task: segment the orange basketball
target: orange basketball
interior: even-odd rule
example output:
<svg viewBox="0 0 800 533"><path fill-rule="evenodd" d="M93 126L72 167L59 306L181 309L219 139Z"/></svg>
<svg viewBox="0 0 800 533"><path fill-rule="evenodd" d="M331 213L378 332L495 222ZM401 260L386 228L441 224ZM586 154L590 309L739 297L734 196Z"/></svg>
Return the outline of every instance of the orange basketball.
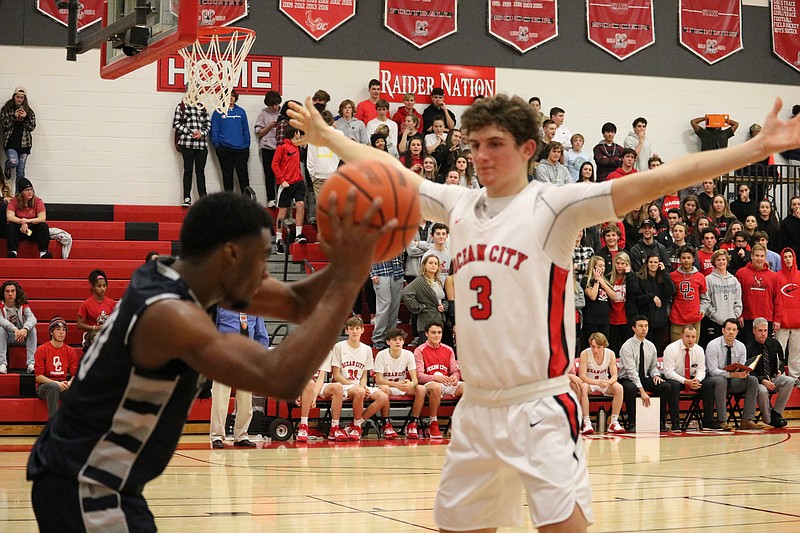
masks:
<svg viewBox="0 0 800 533"><path fill-rule="evenodd" d="M370 223L370 227L379 228L393 218L397 218L398 226L392 231L386 234L377 244L373 261L378 262L387 260L399 255L411 241L419 226L420 212L418 195L412 184L403 174L400 169L376 160L364 160L342 166L328 178L320 193L317 205L317 220L318 228L323 240L330 238L330 231L328 207L330 194L336 191L337 203L340 211L344 206L349 191L353 186L357 190L354 214L355 220L360 220L375 198L380 197L384 200L380 210Z"/></svg>

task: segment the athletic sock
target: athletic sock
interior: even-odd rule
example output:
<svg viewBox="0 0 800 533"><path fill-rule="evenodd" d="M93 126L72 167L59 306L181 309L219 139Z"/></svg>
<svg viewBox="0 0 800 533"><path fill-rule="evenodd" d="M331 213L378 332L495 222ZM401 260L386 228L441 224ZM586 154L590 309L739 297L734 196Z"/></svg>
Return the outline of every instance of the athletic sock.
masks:
<svg viewBox="0 0 800 533"><path fill-rule="evenodd" d="M337 419L331 421L331 427L338 427L339 425L339 420Z"/></svg>
<svg viewBox="0 0 800 533"><path fill-rule="evenodd" d="M364 419L357 419L359 420L354 420L354 425L357 427L361 427L364 421L362 420Z"/></svg>
<svg viewBox="0 0 800 533"><path fill-rule="evenodd" d="M610 423L612 424L618 421L618 415L616 415L612 414L610 419Z"/></svg>
<svg viewBox="0 0 800 533"><path fill-rule="evenodd" d="M589 416L585 416L583 419L583 424L585 425L589 425L591 424L591 420Z"/></svg>
<svg viewBox="0 0 800 533"><path fill-rule="evenodd" d="M301 417L300 423L306 425L308 425L308 417Z"/></svg>
<svg viewBox="0 0 800 533"><path fill-rule="evenodd" d="M436 416L432 416L434 417L430 417L430 422L436 422L438 420Z"/></svg>

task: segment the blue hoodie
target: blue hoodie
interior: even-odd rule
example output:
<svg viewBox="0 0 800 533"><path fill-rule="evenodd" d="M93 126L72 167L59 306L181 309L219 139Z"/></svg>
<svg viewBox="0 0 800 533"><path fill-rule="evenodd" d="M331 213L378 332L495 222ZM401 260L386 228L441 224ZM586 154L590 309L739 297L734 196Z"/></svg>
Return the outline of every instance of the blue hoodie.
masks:
<svg viewBox="0 0 800 533"><path fill-rule="evenodd" d="M223 115L216 111L213 114L211 120L211 141L215 148L224 148L236 150L248 150L251 141L249 128L246 113L242 108L234 104L233 108L229 108L227 114Z"/></svg>

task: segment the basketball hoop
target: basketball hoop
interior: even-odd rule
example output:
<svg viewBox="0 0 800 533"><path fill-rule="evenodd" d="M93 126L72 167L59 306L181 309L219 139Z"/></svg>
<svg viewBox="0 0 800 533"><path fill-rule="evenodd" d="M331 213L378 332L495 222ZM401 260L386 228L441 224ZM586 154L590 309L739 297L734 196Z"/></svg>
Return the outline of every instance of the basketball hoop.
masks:
<svg viewBox="0 0 800 533"><path fill-rule="evenodd" d="M184 104L203 107L210 113L215 110L224 115L227 111L232 90L240 75L243 60L247 55L255 39L255 31L245 28L212 26L199 28L198 37L194 44L178 51L184 60L187 76L187 92L183 99Z"/></svg>

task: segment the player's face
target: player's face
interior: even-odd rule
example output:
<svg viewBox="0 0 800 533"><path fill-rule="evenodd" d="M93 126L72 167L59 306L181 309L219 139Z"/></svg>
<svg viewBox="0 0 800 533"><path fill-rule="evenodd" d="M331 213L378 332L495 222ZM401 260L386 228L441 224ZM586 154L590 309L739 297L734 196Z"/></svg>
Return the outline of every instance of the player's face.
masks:
<svg viewBox="0 0 800 533"><path fill-rule="evenodd" d="M348 336L349 340L354 341L360 341L360 339L364 330L363 326L350 326L346 327L346 333Z"/></svg>
<svg viewBox="0 0 800 533"><path fill-rule="evenodd" d="M722 254L718 256L717 257L714 262L715 267L719 270L722 271L726 270L728 265L728 260L726 255Z"/></svg>
<svg viewBox="0 0 800 533"><path fill-rule="evenodd" d="M607 246L612 247L618 246L617 245L619 240L619 236L616 232L612 231L609 231L605 236L605 241Z"/></svg>
<svg viewBox="0 0 800 533"><path fill-rule="evenodd" d="M15 285L8 285L4 290L4 295L5 305L8 307L15 307L15 302L17 295L17 291Z"/></svg>
<svg viewBox="0 0 800 533"><path fill-rule="evenodd" d="M271 244L269 231L265 227L259 236L245 237L234 243L229 243L225 246L231 246L231 264L224 279L222 288L224 292L223 297L226 307L238 311L246 309L268 275L267 264Z"/></svg>
<svg viewBox="0 0 800 533"><path fill-rule="evenodd" d="M640 320L635 322L634 328L634 333L639 339L645 338L649 330L649 325L648 321Z"/></svg>
<svg viewBox="0 0 800 533"><path fill-rule="evenodd" d="M400 336L394 337L388 340L388 345L392 351L396 351L402 349L404 345L404 338Z"/></svg>
<svg viewBox="0 0 800 533"><path fill-rule="evenodd" d="M696 330L692 329L688 329L683 331L682 339L684 346L691 349L696 343L697 338L697 334Z"/></svg>
<svg viewBox="0 0 800 533"><path fill-rule="evenodd" d="M448 232L446 230L442 229L438 229L434 232L433 239L436 244L444 244L446 241L448 236Z"/></svg>
<svg viewBox="0 0 800 533"><path fill-rule="evenodd" d="M768 324L762 324L758 325L753 325L753 333L755 338L758 343L764 344L768 336Z"/></svg>
<svg viewBox="0 0 800 533"><path fill-rule="evenodd" d="M95 284L92 286L93 292L97 297L101 299L105 296L107 289L107 284L106 280L102 278L98 278Z"/></svg>
<svg viewBox="0 0 800 533"><path fill-rule="evenodd" d="M513 136L508 131L502 130L493 124L469 133L469 141L475 169L483 184L487 187L489 195L503 196L514 194L527 184L527 171L528 161L534 154L537 144L531 139L518 146Z"/></svg>
<svg viewBox="0 0 800 533"><path fill-rule="evenodd" d="M437 346L441 343L442 335L442 328L434 325L435 326L430 326L426 333L428 342L433 346Z"/></svg>
<svg viewBox="0 0 800 533"><path fill-rule="evenodd" d="M793 267L794 257L792 251L788 251L783 254L783 258L785 265L789 268Z"/></svg>
<svg viewBox="0 0 800 533"><path fill-rule="evenodd" d="M67 331L66 327L58 326L52 330L51 334L53 339L58 342L64 342L66 335Z"/></svg>
<svg viewBox="0 0 800 533"><path fill-rule="evenodd" d="M604 347L599 345L595 340L596 339L592 339L590 342L590 347L593 354L598 355L602 354L604 351Z"/></svg>
<svg viewBox="0 0 800 533"><path fill-rule="evenodd" d="M758 269L764 268L766 261L766 253L762 250L756 250L751 253L751 259L754 267Z"/></svg>
<svg viewBox="0 0 800 533"><path fill-rule="evenodd" d="M723 336L727 344L731 345L736 338L738 331L738 325L729 322L725 324L725 326L723 329Z"/></svg>
<svg viewBox="0 0 800 533"><path fill-rule="evenodd" d="M673 239L678 242L683 242L685 238L685 234L686 232L684 227L679 225L675 225L672 230Z"/></svg>

